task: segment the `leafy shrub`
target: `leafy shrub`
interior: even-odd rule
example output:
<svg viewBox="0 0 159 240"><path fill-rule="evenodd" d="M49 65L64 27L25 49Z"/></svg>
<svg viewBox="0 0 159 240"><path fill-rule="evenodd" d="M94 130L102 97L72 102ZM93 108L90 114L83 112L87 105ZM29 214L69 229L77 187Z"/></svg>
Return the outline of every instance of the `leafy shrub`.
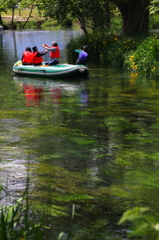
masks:
<svg viewBox="0 0 159 240"><path fill-rule="evenodd" d="M152 15L151 13L149 23L149 28L152 29L158 29L159 28L159 24L158 15Z"/></svg>
<svg viewBox="0 0 159 240"><path fill-rule="evenodd" d="M72 63L74 63L78 56L74 53L74 49L80 48L85 45L88 45L89 49L90 57L90 62L94 63L98 63L104 67L123 67L126 54L133 50L135 50L138 44L141 40L142 38L138 39L128 38L123 36L119 36L114 34L105 34L98 32L89 34L81 35L80 35L75 38L70 39L70 40L66 47L67 51L67 56L68 60Z"/></svg>
<svg viewBox="0 0 159 240"><path fill-rule="evenodd" d="M126 67L135 71L137 71L143 73L145 76L150 77L159 75L159 38L156 36L153 36L146 38L137 48L135 51L132 51L128 54L126 59L125 60L125 67Z"/></svg>

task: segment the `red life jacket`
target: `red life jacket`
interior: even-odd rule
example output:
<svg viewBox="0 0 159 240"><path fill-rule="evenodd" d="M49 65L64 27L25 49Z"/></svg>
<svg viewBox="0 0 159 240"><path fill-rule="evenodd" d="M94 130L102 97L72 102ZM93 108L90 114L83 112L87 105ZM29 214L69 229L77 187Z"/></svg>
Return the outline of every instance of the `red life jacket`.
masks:
<svg viewBox="0 0 159 240"><path fill-rule="evenodd" d="M37 52L38 51L32 53L32 64L38 64L42 63L43 60L41 56L39 57L36 56Z"/></svg>
<svg viewBox="0 0 159 240"><path fill-rule="evenodd" d="M58 46L54 47L56 48L56 52L51 52L50 50L50 57L53 58L60 58L60 51Z"/></svg>
<svg viewBox="0 0 159 240"><path fill-rule="evenodd" d="M23 54L22 62L25 63L31 63L32 61L32 52L26 51L24 51Z"/></svg>

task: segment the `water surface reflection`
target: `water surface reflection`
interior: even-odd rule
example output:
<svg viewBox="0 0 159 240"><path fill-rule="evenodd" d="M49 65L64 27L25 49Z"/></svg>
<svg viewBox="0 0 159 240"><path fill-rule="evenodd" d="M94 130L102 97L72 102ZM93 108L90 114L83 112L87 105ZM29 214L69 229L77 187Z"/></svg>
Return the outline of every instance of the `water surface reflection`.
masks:
<svg viewBox="0 0 159 240"><path fill-rule="evenodd" d="M60 104L62 99L70 96L77 95L77 98L81 104L81 105L86 106L88 102L88 82L86 79L70 80L71 81L61 80L62 81L57 80L53 81L54 80L44 80L40 79L40 80L34 78L34 79L14 76L14 81L18 90L23 92L26 100L26 106L39 106L39 105L42 99L44 103L49 103L51 100L53 104Z"/></svg>

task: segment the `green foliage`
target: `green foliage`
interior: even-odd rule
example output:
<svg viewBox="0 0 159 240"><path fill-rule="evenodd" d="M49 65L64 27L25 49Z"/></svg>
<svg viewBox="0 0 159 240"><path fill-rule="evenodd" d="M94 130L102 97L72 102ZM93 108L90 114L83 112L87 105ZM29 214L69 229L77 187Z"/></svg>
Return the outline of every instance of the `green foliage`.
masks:
<svg viewBox="0 0 159 240"><path fill-rule="evenodd" d="M117 34L120 34L121 33L122 23L122 19L121 14L115 14L111 19L110 32Z"/></svg>
<svg viewBox="0 0 159 240"><path fill-rule="evenodd" d="M150 209L146 207L135 207L131 209L126 211L121 218L118 223L119 225L124 223L128 221L133 223L133 226L131 232L129 233L129 237L134 236L139 236L141 240L142 239L146 239L157 240L159 239L159 224L156 220L151 214Z"/></svg>
<svg viewBox="0 0 159 240"><path fill-rule="evenodd" d="M45 20L41 25L41 27L46 29L48 27L52 27L57 26L57 21L56 21L53 19L47 19L49 20Z"/></svg>
<svg viewBox="0 0 159 240"><path fill-rule="evenodd" d="M150 14L158 14L159 10L159 4L158 0L152 0L151 2L150 0L150 4L149 8Z"/></svg>
<svg viewBox="0 0 159 240"><path fill-rule="evenodd" d="M30 239L38 240L42 239L42 234L40 220L34 224L33 220L29 219L29 209L26 203L26 197L22 198L20 198L13 206L3 207L0 210L0 239L5 240L10 240L23 239L32 240Z"/></svg>
<svg viewBox="0 0 159 240"><path fill-rule="evenodd" d="M151 30L156 29L156 31L159 27L159 24L158 15L150 15L149 24L149 29Z"/></svg>
<svg viewBox="0 0 159 240"><path fill-rule="evenodd" d="M90 29L95 30L100 29L100 31L107 31L108 27L108 16L110 12L112 8L113 10L114 6L110 1L91 1L83 0L85 1L72 0L66 1L68 0L57 0L47 1L39 0L37 6L39 10L44 12L44 17L49 18L56 19L58 24L64 23L63 22L68 19L71 20L78 21L81 28L85 33L87 33L89 28ZM99 14L100 11L100 16Z"/></svg>
<svg viewBox="0 0 159 240"><path fill-rule="evenodd" d="M30 21L29 20L23 29L37 29L37 21L33 20ZM16 28L19 29L21 29L23 25L23 22L16 22L18 23L14 23L16 24Z"/></svg>
<svg viewBox="0 0 159 240"><path fill-rule="evenodd" d="M0 239L3 240L17 240L21 239L26 240L38 240L42 239L43 229L46 228L42 223L42 213L38 218L38 222L37 219L37 214L34 210L30 208L28 194L28 184L29 182L27 177L27 184L24 193L21 193L22 197L17 200L14 199L14 203L4 207L4 203L0 209ZM8 196L7 190L4 190L1 186L0 188L0 192L4 199L4 195L7 194Z"/></svg>
<svg viewBox="0 0 159 240"><path fill-rule="evenodd" d="M159 76L159 40L158 36L152 36L147 38L137 47L138 48L130 53L129 53L125 61L125 67L132 69L135 71L140 72L149 77Z"/></svg>

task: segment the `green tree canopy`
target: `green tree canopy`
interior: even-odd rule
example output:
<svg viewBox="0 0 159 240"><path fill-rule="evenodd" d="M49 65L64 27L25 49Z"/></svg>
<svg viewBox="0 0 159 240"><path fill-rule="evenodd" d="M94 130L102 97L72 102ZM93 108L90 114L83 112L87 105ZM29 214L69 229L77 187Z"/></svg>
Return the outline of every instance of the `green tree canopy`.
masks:
<svg viewBox="0 0 159 240"><path fill-rule="evenodd" d="M109 29L110 23L110 17L111 7L116 6L119 10L121 14L122 18L122 32L127 35L133 35L139 33L144 34L148 34L149 14L149 10L148 8L150 4L150 0L102 0L104 1L94 0L90 1L86 0L81 1L79 0L49 0L51 1L45 0L40 0L38 4L39 10L43 10L45 13L45 17L50 17L56 19L59 23L68 18L70 18L78 21L82 30L86 33L88 32L88 29L92 29L94 31L98 29L106 31L105 30Z"/></svg>
<svg viewBox="0 0 159 240"><path fill-rule="evenodd" d="M40 11L44 11L44 16L56 19L59 24L68 18L69 18L73 20L77 20L81 28L84 32L84 33L88 33L88 29L90 29L94 31L98 29L102 30L106 30L109 29L110 25L110 9L115 6L108 0L103 1L95 0L90 1L86 0L81 1L79 0L49 0L51 1L45 0L40 0L38 4L38 7Z"/></svg>

